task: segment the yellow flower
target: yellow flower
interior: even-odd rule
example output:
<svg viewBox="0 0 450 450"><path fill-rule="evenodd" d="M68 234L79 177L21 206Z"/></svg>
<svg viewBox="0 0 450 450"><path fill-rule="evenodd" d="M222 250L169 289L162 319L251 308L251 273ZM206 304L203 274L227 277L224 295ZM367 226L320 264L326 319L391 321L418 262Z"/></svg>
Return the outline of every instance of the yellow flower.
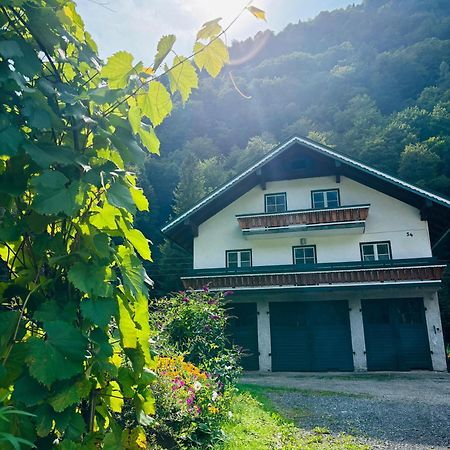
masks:
<svg viewBox="0 0 450 450"><path fill-rule="evenodd" d="M209 405L208 407L208 411L212 414L217 414L219 411L220 410L216 407L212 405Z"/></svg>

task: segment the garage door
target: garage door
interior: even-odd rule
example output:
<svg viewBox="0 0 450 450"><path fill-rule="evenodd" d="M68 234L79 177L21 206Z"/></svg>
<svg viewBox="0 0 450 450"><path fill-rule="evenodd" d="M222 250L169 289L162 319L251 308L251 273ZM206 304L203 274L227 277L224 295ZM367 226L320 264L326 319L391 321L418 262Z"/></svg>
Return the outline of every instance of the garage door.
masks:
<svg viewBox="0 0 450 450"><path fill-rule="evenodd" d="M363 300L362 305L367 360L368 370L396 370L431 369L431 358L422 298L413 299L397 299Z"/></svg>
<svg viewBox="0 0 450 450"><path fill-rule="evenodd" d="M244 355L241 361L241 364L244 370L259 370L259 356L258 347L257 324L257 310L256 303L244 303L240 304L233 304L229 310L229 314L231 317L229 320L229 328L230 340L235 344L243 348Z"/></svg>
<svg viewBox="0 0 450 450"><path fill-rule="evenodd" d="M353 371L353 360L348 305L347 301L328 301L326 302L292 302L270 303L270 312L272 355L272 371Z"/></svg>

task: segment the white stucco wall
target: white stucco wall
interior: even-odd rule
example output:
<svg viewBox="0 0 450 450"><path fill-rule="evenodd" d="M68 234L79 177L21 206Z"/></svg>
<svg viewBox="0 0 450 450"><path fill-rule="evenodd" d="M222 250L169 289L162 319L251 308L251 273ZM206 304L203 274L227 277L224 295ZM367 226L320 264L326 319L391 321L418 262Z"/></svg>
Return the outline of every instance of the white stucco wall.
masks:
<svg viewBox="0 0 450 450"><path fill-rule="evenodd" d="M306 231L303 237L307 238L307 245L316 245L318 263L351 261L360 261L360 242L391 241L392 257L396 259L424 257L431 257L431 249L427 222L421 220L419 210L396 199L342 176L341 183L336 183L335 176L303 179L267 183L266 191L257 186L199 226L199 235L194 240L194 269L225 267L225 251L236 249L252 249L253 266L292 264L292 247L300 244L300 238L291 236L287 233L274 238L263 235L246 240L243 236L236 218L236 214L264 213L264 194L287 192L288 210L311 209L311 191L319 189L340 189L341 206L361 204L371 204L364 233L334 236L312 237Z"/></svg>

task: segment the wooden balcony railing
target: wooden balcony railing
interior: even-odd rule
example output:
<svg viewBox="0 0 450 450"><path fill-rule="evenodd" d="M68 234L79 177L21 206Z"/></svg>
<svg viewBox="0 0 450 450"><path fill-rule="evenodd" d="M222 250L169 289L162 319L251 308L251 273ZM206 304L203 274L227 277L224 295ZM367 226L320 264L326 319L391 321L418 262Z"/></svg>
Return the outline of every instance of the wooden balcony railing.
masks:
<svg viewBox="0 0 450 450"><path fill-rule="evenodd" d="M269 213L242 215L236 215L237 219L242 230L247 230L255 228L265 228L286 227L298 225L310 225L357 222L362 222L367 219L370 205L358 205L354 206L346 206L335 208L289 211L281 213Z"/></svg>
<svg viewBox="0 0 450 450"><path fill-rule="evenodd" d="M315 270L302 271L300 267L294 265L290 271L282 272L276 271L264 273L255 272L258 268L254 267L246 273L226 273L226 269L222 272L203 274L181 278L185 289L199 290L207 286L213 290L277 287L299 287L356 284L377 284L397 282L439 282L442 278L446 266L438 264L428 265L402 265L401 266L356 268L329 270Z"/></svg>

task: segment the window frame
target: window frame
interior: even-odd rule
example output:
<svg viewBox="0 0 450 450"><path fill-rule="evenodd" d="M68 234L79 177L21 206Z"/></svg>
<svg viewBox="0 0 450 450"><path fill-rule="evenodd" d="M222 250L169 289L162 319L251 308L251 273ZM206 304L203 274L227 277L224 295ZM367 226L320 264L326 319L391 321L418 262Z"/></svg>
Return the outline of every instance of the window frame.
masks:
<svg viewBox="0 0 450 450"><path fill-rule="evenodd" d="M271 214L284 213L288 211L287 202L287 193L285 192L276 192L278 193L273 193L265 194L264 197L264 212L267 214ZM285 207L284 211L268 212L267 207L267 198L271 196L282 196L280 195L284 196L284 207Z"/></svg>
<svg viewBox="0 0 450 450"><path fill-rule="evenodd" d="M243 268L249 267L253 267L253 264L252 249L236 249L226 250L225 253L225 267L228 269L238 269L242 268L241 263L241 258L240 253L243 252L249 252L250 254L250 266L246 266ZM238 266L235 268L230 268L228 264L228 257L229 253L237 253L238 255Z"/></svg>
<svg viewBox="0 0 450 450"><path fill-rule="evenodd" d="M338 188L334 188L332 189L322 189L312 190L311 193L311 209L332 209L337 207L341 207L341 202L340 189ZM329 192L337 192L337 195L338 205L335 207L324 206L323 208L316 208L314 205L314 193L318 192L324 193ZM325 195L324 198L324 203L328 203L328 202Z"/></svg>
<svg viewBox="0 0 450 450"><path fill-rule="evenodd" d="M294 266L298 266L310 264L317 264L317 248L315 244L310 244L312 245L305 245L293 246L292 249L292 258L293 264ZM314 250L314 263L310 263L298 264L296 263L295 252L296 249L300 249L301 248L313 248Z"/></svg>
<svg viewBox="0 0 450 450"><path fill-rule="evenodd" d="M388 261L393 259L392 254L391 241L373 241L369 242L360 242L360 252L361 262L365 262ZM389 253L389 259L387 260L380 260L378 257L378 249L376 246L379 244L387 244ZM365 246L366 245L372 245L374 249L374 257L376 254L376 259L372 260L374 261L364 260L363 246ZM375 251L376 248L376 253Z"/></svg>

